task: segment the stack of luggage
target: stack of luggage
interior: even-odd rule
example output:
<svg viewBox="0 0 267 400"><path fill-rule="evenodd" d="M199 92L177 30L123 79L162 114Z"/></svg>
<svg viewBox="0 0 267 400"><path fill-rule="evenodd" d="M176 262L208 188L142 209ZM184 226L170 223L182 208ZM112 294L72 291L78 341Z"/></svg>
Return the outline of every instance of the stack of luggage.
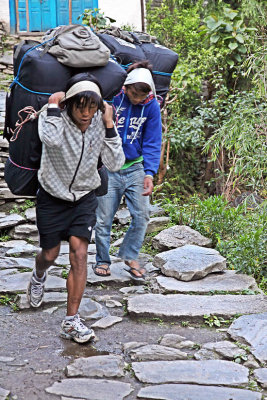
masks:
<svg viewBox="0 0 267 400"><path fill-rule="evenodd" d="M9 141L9 158L6 163L5 170L5 179L12 193L18 195L35 196L37 188L37 172L40 166L41 151L42 147L38 134L38 112L48 101L50 95L58 91L65 91L67 81L72 76L81 72L88 72L96 77L102 86L104 100L112 102L113 97L120 91L126 78L126 69L132 62L148 59L153 67L153 73L157 94L164 99L169 89L171 75L177 63L178 58L177 54L158 43L147 34L121 31L112 29L96 35L87 27L79 25L54 28L46 34L42 43L31 41L24 41L14 48L14 80L6 99L6 115L4 135Z"/></svg>

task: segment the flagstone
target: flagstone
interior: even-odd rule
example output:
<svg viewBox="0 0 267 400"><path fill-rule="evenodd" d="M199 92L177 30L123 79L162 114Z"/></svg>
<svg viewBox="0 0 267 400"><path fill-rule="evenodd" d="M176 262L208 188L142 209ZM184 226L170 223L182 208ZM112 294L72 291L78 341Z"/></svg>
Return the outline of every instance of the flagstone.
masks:
<svg viewBox="0 0 267 400"><path fill-rule="evenodd" d="M149 219L147 228L146 233L147 234L160 231L164 228L166 227L166 226L170 221L170 217L163 216L161 217L157 217L151 218Z"/></svg>
<svg viewBox="0 0 267 400"><path fill-rule="evenodd" d="M265 296L265 310L260 309L256 309L253 311L257 314L249 313L253 315L242 316L235 320L231 325L228 331L230 335L234 340L243 341L247 342L251 347L251 352L255 357L258 360L263 363L267 362L267 301L267 296Z"/></svg>
<svg viewBox="0 0 267 400"><path fill-rule="evenodd" d="M11 214L0 218L0 227L1 229L10 228L17 225L17 224L23 222L21 221L25 221L25 218L20 215L16 214ZM4 190L6 189L1 189L0 192Z"/></svg>
<svg viewBox="0 0 267 400"><path fill-rule="evenodd" d="M246 385L248 382L249 370L243 366L230 361L218 360L197 361L189 360L181 360L177 361L158 361L136 362L132 363L133 370L138 380L144 383L188 383L202 385L242 386Z"/></svg>
<svg viewBox="0 0 267 400"><path fill-rule="evenodd" d="M219 356L229 360L233 360L239 355L246 355L246 351L240 348L235 344L231 342L227 341L219 341L221 342L217 342L205 343L199 351L195 353L194 357L198 360L201 359L212 359L217 357L214 357L214 352Z"/></svg>
<svg viewBox="0 0 267 400"><path fill-rule="evenodd" d="M0 242L0 247L8 248L12 248L24 245L25 245L28 243L24 240L11 240L4 242Z"/></svg>
<svg viewBox="0 0 267 400"><path fill-rule="evenodd" d="M176 248L189 244L201 246L211 246L211 239L206 238L198 232L187 226L181 225L176 225L162 231L157 235L153 238L152 243L154 248L160 250L158 251L163 251Z"/></svg>
<svg viewBox="0 0 267 400"><path fill-rule="evenodd" d="M58 396L63 395L63 396L81 398L88 400L97 400L101 399L110 400L122 400L126 398L133 390L129 383L120 382L111 380L96 379L80 378L71 378L67 379L64 379L60 382L56 382L50 387L45 389L47 393L58 395Z"/></svg>
<svg viewBox="0 0 267 400"><path fill-rule="evenodd" d="M118 221L121 225L125 225L130 221L131 217L129 210L126 208L122 208L117 211L114 217L114 221Z"/></svg>
<svg viewBox="0 0 267 400"><path fill-rule="evenodd" d="M147 345L133 349L129 353L131 360L136 361L159 360L169 361L176 360L187 360L187 353L181 351L177 349L160 345L154 344L152 345Z"/></svg>
<svg viewBox="0 0 267 400"><path fill-rule="evenodd" d="M137 398L147 399L164 400L232 400L261 400L261 394L256 392L249 391L249 390L211 386L188 385L186 384L164 384L162 385L152 386L148 386L141 389L138 393Z"/></svg>
<svg viewBox="0 0 267 400"><path fill-rule="evenodd" d="M22 273L18 273L13 275L9 275L1 279L0 284L0 292L7 293L26 292L32 273L30 272L24 272ZM66 280L55 276L48 275L48 277L45 286L45 291L51 291L62 290L66 289Z"/></svg>
<svg viewBox="0 0 267 400"><path fill-rule="evenodd" d="M82 377L96 377L100 378L107 377L105 378L118 377L124 377L124 361L122 356L116 355L110 355L94 356L86 358L82 357L82 358L77 359L66 367L66 375L69 377L73 377L77 376Z"/></svg>
<svg viewBox="0 0 267 400"><path fill-rule="evenodd" d="M264 389L267 389L267 368L260 368L255 370L254 369L254 374L257 380Z"/></svg>
<svg viewBox="0 0 267 400"><path fill-rule="evenodd" d="M0 257L0 269L17 268L22 268L20 269L27 268L34 268L35 262L35 261L32 257L32 259L27 258L7 257Z"/></svg>
<svg viewBox="0 0 267 400"><path fill-rule="evenodd" d="M18 255L22 256L23 255L27 256L28 255L32 255L36 253L41 249L31 244L27 244L25 245L21 245L8 250L5 254L7 256L11 256Z"/></svg>
<svg viewBox="0 0 267 400"><path fill-rule="evenodd" d="M16 227L11 230L10 235L15 239L30 239L36 241L40 240L39 239L38 229L37 229L36 225L31 224L27 223L29 224L23 224L15 226Z"/></svg>
<svg viewBox="0 0 267 400"><path fill-rule="evenodd" d="M9 396L10 392L10 391L5 389L1 387L0 388L0 400L7 400L5 399Z"/></svg>
<svg viewBox="0 0 267 400"><path fill-rule="evenodd" d="M200 296L196 295L171 294L167 295L157 294L140 294L142 295L132 296L127 299L128 305L128 311L131 316L143 317L147 317L151 318L155 317L166 318L173 318L177 319L186 317L187 318L201 318L206 314L210 314L227 318L233 317L237 314L252 314L256 312L263 312L267 310L267 297L262 295L246 296L248 295L215 295L211 296L205 295Z"/></svg>
<svg viewBox="0 0 267 400"><path fill-rule="evenodd" d="M103 277L95 275L95 274L92 268L92 265L88 266L87 282L91 284L111 282L119 283L122 282L129 282L131 281L131 277L128 272L123 269L127 267L126 266L123 262L116 262L111 265L111 274L112 275Z"/></svg>
<svg viewBox="0 0 267 400"><path fill-rule="evenodd" d="M183 281L189 281L202 278L211 273L220 272L226 269L226 259L220 255L219 252L213 249L192 245L186 245L175 249L160 253L156 255L153 262L154 266L160 268L162 273L167 276L170 276Z"/></svg>
<svg viewBox="0 0 267 400"><path fill-rule="evenodd" d="M29 208L25 211L25 215L26 219L32 222L35 222L36 220L36 208L34 207L30 208Z"/></svg>
<svg viewBox="0 0 267 400"><path fill-rule="evenodd" d="M96 319L103 318L109 316L109 311L102 305L91 299L87 297L83 297L81 303L80 302L79 312L81 317L86 320Z"/></svg>
<svg viewBox="0 0 267 400"><path fill-rule="evenodd" d="M161 288L163 288L166 293L174 292L177 293L193 293L206 294L210 292L221 292L234 293L241 292L245 290L249 290L260 291L258 287L254 278L250 276L243 274L237 274L236 271L227 270L222 273L214 273L207 276L202 279L187 282L181 281L171 277L159 276L156 278L157 282Z"/></svg>
<svg viewBox="0 0 267 400"><path fill-rule="evenodd" d="M92 325L90 326L93 328L105 329L113 325L122 321L123 320L121 317L113 316L110 315L110 316L105 317L96 322Z"/></svg>
<svg viewBox="0 0 267 400"><path fill-rule="evenodd" d="M44 306L54 304L61 304L66 302L67 300L67 293L61 292L45 292L42 305ZM30 309L31 307L28 301L27 296L26 294L18 294L16 298L16 303L19 309L22 310L26 309Z"/></svg>

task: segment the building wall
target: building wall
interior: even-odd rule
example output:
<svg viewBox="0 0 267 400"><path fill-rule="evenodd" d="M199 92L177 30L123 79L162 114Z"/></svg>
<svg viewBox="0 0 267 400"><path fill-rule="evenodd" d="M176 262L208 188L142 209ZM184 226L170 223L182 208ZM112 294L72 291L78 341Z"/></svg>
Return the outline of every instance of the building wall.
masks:
<svg viewBox="0 0 267 400"><path fill-rule="evenodd" d="M0 0L0 21L3 22L7 30L9 30L9 18L10 20L9 11L9 0Z"/></svg>
<svg viewBox="0 0 267 400"><path fill-rule="evenodd" d="M141 4L140 0L98 0L98 6L102 12L106 15L116 19L116 23L113 24L117 26L126 25L134 26L133 27L138 30L141 30L142 25L141 16ZM0 0L0 21L4 22L9 31L10 14L9 13L9 0Z"/></svg>
<svg viewBox="0 0 267 400"><path fill-rule="evenodd" d="M141 16L141 4L140 0L98 0L98 4L101 12L110 17L116 19L116 23L113 24L116 26L129 25L134 27L137 30L141 30L142 25Z"/></svg>

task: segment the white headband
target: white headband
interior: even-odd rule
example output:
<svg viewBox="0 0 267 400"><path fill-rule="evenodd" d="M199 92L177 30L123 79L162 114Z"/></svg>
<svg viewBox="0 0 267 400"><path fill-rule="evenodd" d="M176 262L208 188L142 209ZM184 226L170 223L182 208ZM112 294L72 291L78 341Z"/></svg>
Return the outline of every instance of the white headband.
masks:
<svg viewBox="0 0 267 400"><path fill-rule="evenodd" d="M66 100L74 96L79 93L87 91L92 91L96 93L100 96L100 99L102 97L98 85L90 81L80 81L73 85L66 93L61 102Z"/></svg>
<svg viewBox="0 0 267 400"><path fill-rule="evenodd" d="M136 68L129 73L124 83L124 85L128 85L141 82L149 85L156 99L156 93L155 86L151 72L146 68Z"/></svg>

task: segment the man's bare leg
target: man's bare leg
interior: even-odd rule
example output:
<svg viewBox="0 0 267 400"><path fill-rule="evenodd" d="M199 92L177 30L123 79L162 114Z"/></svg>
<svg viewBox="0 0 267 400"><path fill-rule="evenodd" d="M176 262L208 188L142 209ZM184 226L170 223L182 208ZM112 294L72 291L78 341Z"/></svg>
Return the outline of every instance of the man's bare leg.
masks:
<svg viewBox="0 0 267 400"><path fill-rule="evenodd" d="M27 294L28 300L31 306L35 308L39 308L42 303L44 295L46 276L46 270L53 264L59 253L60 243L57 246L51 249L42 249L40 253L36 257L36 267L33 273L28 286L27 290Z"/></svg>
<svg viewBox="0 0 267 400"><path fill-rule="evenodd" d="M67 303L67 316L73 316L77 314L86 284L87 272L87 259L88 239L76 237L71 235L69 242L70 246L70 260L71 268L68 276L67 283L68 298Z"/></svg>
<svg viewBox="0 0 267 400"><path fill-rule="evenodd" d="M36 265L36 273L37 277L41 279L44 275L45 271L52 265L58 256L60 249L60 242L57 246L51 249L42 249L40 253L36 256L36 261L35 259Z"/></svg>

